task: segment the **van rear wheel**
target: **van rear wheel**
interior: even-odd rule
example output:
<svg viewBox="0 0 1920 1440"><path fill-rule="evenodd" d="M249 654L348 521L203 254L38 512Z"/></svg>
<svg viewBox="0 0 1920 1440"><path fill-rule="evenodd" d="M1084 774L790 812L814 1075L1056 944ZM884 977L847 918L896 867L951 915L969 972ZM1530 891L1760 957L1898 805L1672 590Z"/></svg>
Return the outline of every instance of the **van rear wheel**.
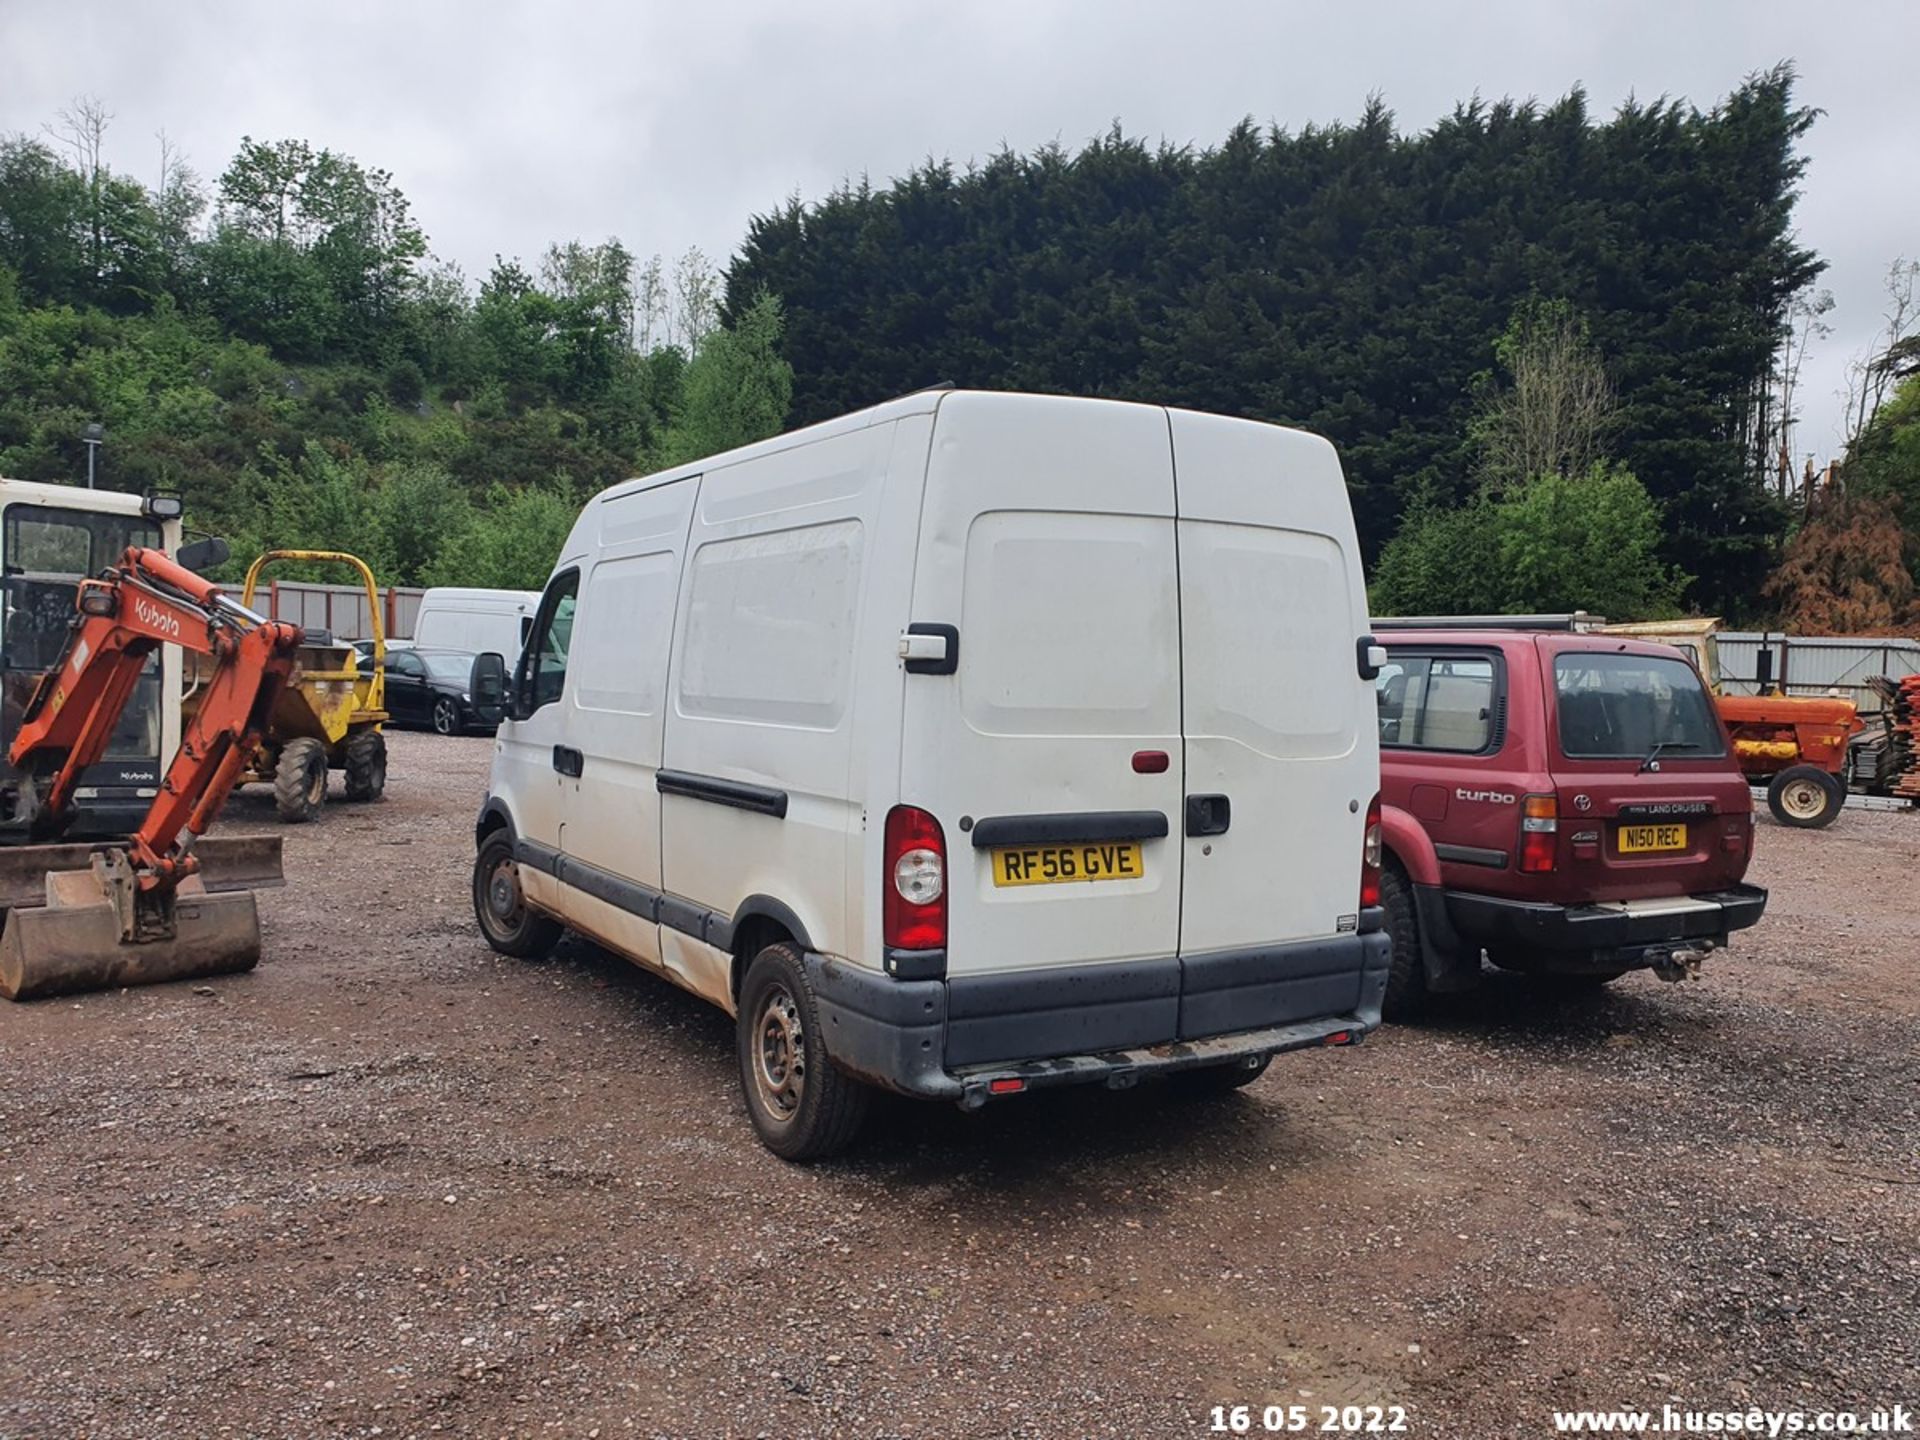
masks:
<svg viewBox="0 0 1920 1440"><path fill-rule="evenodd" d="M1768 785L1767 795L1769 807L1776 820L1785 825L1796 828L1822 828L1832 823L1844 806L1845 791L1840 781L1828 772L1813 765L1801 764L1792 766L1776 775Z"/></svg>
<svg viewBox="0 0 1920 1440"><path fill-rule="evenodd" d="M827 1054L819 1007L797 946L784 942L763 948L752 962L742 986L736 1026L736 1048L743 1093L750 1118L764 1145L790 1162L821 1159L843 1152L855 1139L868 1111L872 1091L835 1067Z"/></svg>

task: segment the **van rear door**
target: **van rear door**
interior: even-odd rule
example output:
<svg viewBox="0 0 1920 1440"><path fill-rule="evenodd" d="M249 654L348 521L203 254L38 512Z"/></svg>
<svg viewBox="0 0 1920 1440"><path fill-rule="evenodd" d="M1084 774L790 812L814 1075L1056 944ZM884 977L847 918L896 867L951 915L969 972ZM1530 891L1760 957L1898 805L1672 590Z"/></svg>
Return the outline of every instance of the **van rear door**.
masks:
<svg viewBox="0 0 1920 1440"><path fill-rule="evenodd" d="M1020 1041L975 1039L996 1011L1016 1008L1009 972L1050 969L1058 984L1023 988L1016 1005L1073 1007L1097 993L1102 1018L1072 1048L1101 1049L1171 1038L1177 1002L1182 776L1173 471L1165 411L1153 407L1063 398L962 393L942 400L934 427L923 502L910 622L955 626L959 637L956 674L906 674L900 801L930 811L944 828L948 859L949 1064L994 1058L987 1048Z"/></svg>
<svg viewBox="0 0 1920 1440"><path fill-rule="evenodd" d="M1361 951L1350 935L1356 929L1366 811L1379 785L1373 686L1360 678L1355 646L1367 623L1355 532L1342 473L1332 447L1316 436L1238 420L1175 410L1171 422L1177 487L1184 700L1186 799L1180 948L1183 964L1182 1039L1351 1013L1360 1003Z"/></svg>

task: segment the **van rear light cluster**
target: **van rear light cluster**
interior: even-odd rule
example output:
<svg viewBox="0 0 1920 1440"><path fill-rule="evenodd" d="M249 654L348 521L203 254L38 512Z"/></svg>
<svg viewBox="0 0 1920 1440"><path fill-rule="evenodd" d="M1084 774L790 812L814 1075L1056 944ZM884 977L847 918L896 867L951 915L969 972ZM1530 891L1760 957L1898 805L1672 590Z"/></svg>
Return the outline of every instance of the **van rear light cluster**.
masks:
<svg viewBox="0 0 1920 1440"><path fill-rule="evenodd" d="M1527 795L1522 801L1520 846L1517 866L1521 873L1540 874L1553 872L1556 868L1558 839L1558 804L1556 795Z"/></svg>
<svg viewBox="0 0 1920 1440"><path fill-rule="evenodd" d="M1363 842L1363 865L1359 906L1364 909L1378 906L1381 902L1381 871L1383 852L1381 797L1377 794L1371 801L1367 811Z"/></svg>
<svg viewBox="0 0 1920 1440"><path fill-rule="evenodd" d="M912 950L943 949L947 942L946 861L944 835L938 821L925 810L903 805L891 808L885 822L883 888L883 940L888 947Z"/></svg>

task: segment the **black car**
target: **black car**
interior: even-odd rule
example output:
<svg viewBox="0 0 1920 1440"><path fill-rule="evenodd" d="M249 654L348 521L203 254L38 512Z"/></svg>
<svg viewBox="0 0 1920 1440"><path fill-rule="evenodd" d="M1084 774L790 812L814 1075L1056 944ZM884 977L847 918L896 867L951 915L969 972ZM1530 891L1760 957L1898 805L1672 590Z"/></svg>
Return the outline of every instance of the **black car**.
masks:
<svg viewBox="0 0 1920 1440"><path fill-rule="evenodd" d="M503 717L498 706L476 705L472 699L471 680L475 655L461 651L405 649L388 651L385 658L386 706L395 725L428 727L441 734L450 735L475 731L492 732Z"/></svg>

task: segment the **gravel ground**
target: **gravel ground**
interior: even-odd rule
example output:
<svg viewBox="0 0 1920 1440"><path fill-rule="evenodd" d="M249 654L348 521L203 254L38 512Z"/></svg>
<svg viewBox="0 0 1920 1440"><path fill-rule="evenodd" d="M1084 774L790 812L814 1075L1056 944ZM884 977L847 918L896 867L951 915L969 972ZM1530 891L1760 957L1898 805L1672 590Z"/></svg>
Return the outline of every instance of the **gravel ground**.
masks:
<svg viewBox="0 0 1920 1440"><path fill-rule="evenodd" d="M266 960L254 975L0 1009L0 1436L1201 1436L1215 1404L1399 1404L1419 1436L1544 1436L1550 1406L1843 1407L1920 1401L1920 816L1848 812L1826 833L1761 826L1754 879L1773 888L1770 915L1685 986L1632 975L1599 997L1558 999L1504 975L1427 1025L1383 1030L1359 1048L1288 1055L1239 1097L1195 1105L1148 1092L1042 1094L981 1112L892 1104L848 1161L796 1170L760 1149L737 1098L728 1021L689 997L581 944L536 967L496 959L476 938L466 873L491 742L396 735L388 801L286 831L289 886L268 896ZM245 792L228 828L269 828L267 797Z"/></svg>

